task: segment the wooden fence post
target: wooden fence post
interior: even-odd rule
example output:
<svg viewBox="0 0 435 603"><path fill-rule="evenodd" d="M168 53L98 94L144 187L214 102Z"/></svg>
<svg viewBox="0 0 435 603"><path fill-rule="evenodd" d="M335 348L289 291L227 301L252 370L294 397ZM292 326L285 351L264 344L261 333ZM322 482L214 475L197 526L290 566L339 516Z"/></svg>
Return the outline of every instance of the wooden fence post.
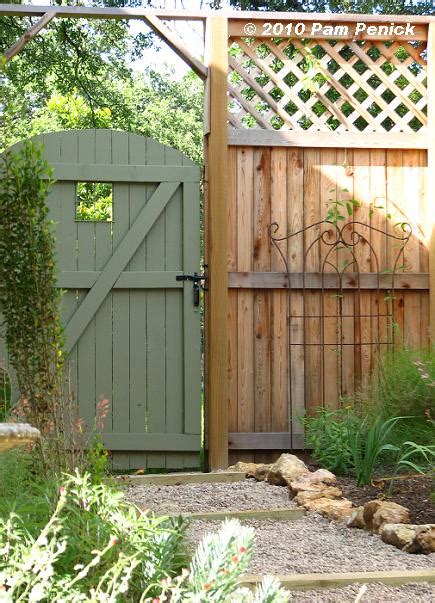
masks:
<svg viewBox="0 0 435 603"><path fill-rule="evenodd" d="M429 310L430 337L433 344L435 344L435 190L433 184L435 177L435 22L429 23L427 54L428 86L428 183L427 192L428 196L427 201L429 209L428 215L431 224L428 224L429 234Z"/></svg>
<svg viewBox="0 0 435 603"><path fill-rule="evenodd" d="M228 356L227 317L228 298L227 277L227 244L228 234L227 215L228 194L227 155L227 84L228 62L228 31L227 18L218 14L207 19L208 64L207 107L209 133L206 140L206 184L207 188L206 205L206 260L208 264L208 291L206 299L206 372L206 414L208 457L208 466L210 470L222 469L228 466L227 354Z"/></svg>

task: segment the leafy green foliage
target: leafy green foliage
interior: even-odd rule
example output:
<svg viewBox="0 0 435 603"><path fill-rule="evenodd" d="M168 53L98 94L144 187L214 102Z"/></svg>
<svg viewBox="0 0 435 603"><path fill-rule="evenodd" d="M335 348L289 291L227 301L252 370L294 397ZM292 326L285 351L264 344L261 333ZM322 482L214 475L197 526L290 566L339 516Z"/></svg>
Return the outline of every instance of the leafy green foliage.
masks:
<svg viewBox="0 0 435 603"><path fill-rule="evenodd" d="M138 600L139 595L150 583L158 585L162 579L175 575L184 564L186 559L183 546L183 526L181 521L139 512L137 508L122 501L122 494L104 485L92 485L88 474L81 477L77 474L66 478L60 490L60 494L49 514L48 521L38 534L34 534L20 515L13 513L0 519L0 584L4 585L11 600L48 600L77 601L84 600L117 601L123 592L130 600ZM159 591L157 586L149 592L153 596Z"/></svg>
<svg viewBox="0 0 435 603"><path fill-rule="evenodd" d="M2 507L0 514L0 586L5 601L27 600L32 601L126 601L204 601L252 603L284 603L290 597L273 578L266 578L254 593L237 585L238 580L246 568L252 553L253 529L241 526L237 521L225 522L217 534L208 534L199 546L188 570L183 569L187 564L184 536L185 526L181 518L173 519L139 511L136 506L122 501L122 494L105 485L94 485L87 473L83 477L77 474L65 478L56 496L39 496L39 507L43 507L46 517L42 525L35 526L23 507L7 514Z"/></svg>
<svg viewBox="0 0 435 603"><path fill-rule="evenodd" d="M326 204L327 206L327 213L325 220L332 222L335 226L340 221L344 222L348 216L350 218L353 214L355 209L361 207L361 203L355 199L342 199L341 194L334 198L329 198ZM343 189L340 193L348 193L347 189ZM328 191L331 193L335 192L335 188ZM348 212L346 216L344 212Z"/></svg>
<svg viewBox="0 0 435 603"><path fill-rule="evenodd" d="M11 364L16 373L19 389L24 400L23 409L28 419L43 431L56 431L60 429L57 412L62 397L63 333L59 315L60 293L56 286L57 277L55 253L55 240L52 225L48 220L48 209L45 202L53 181L51 167L43 160L41 148L27 141L17 150L7 152L3 159L3 177L0 195L0 300L5 323L5 336Z"/></svg>
<svg viewBox="0 0 435 603"><path fill-rule="evenodd" d="M2 83L0 105L4 104L2 121L5 146L11 145L11 139L7 136L13 133L18 121L27 124L31 121L37 108L42 106L54 93L68 96L76 91L89 105L91 112L92 127L98 127L98 109L118 103L121 99L116 84L129 82L132 77L131 59L140 56L143 50L152 45L152 36L148 34L131 35L127 21L118 20L74 19L54 19L39 37L30 43L11 61L6 65L5 77ZM0 17L0 46L2 50L9 48L35 22L34 18L5 17ZM90 5L102 5L99 1L91 0ZM63 4L59 0L53 4Z"/></svg>
<svg viewBox="0 0 435 603"><path fill-rule="evenodd" d="M384 421L378 416L369 427L367 415L356 429L349 432L349 445L352 452L353 464L357 482L357 485L361 486L369 484L380 461L382 455L386 453L398 450L391 442L391 432L400 420L409 417L393 417Z"/></svg>
<svg viewBox="0 0 435 603"><path fill-rule="evenodd" d="M31 136L46 132L70 129L97 128L109 128L132 132L150 137L179 150L198 164L202 164L203 158L202 140L203 134L203 86L198 77L191 73L177 81L173 81L173 75L168 71L161 73L150 71L143 75L133 75L126 81L119 80L112 83L111 96L96 109L85 95L80 95L78 88L65 95L54 88L46 99L33 99L32 111L27 113L8 106L5 118L7 122L9 107L15 118L9 121L7 143L11 144ZM16 90L15 94L19 97L23 92ZM18 113L21 119L15 119Z"/></svg>
<svg viewBox="0 0 435 603"><path fill-rule="evenodd" d="M225 521L217 534L207 534L199 545L188 570L183 571L181 575L171 581L167 581L158 601L164 601L169 600L174 603L188 602L211 601L226 603L286 603L289 599L289 593L280 587L279 582L271 577L266 577L254 593L247 588L238 587L237 583L241 576L246 570L251 557L254 532L252 528L241 526L237 520Z"/></svg>
<svg viewBox="0 0 435 603"><path fill-rule="evenodd" d="M412 441L422 445L429 445L433 443L435 402L435 349L433 345L429 350L413 350L406 348L398 349L382 354L377 366L365 387L356 394L353 404L369 415L370 423L378 416L383 420L396 416L411 415L412 419L398 422L391 433L391 442L399 447L406 441Z"/></svg>
<svg viewBox="0 0 435 603"><path fill-rule="evenodd" d="M397 449L397 453L388 490L388 494L391 495L395 480L401 470L403 469L424 475L428 472L433 474L434 470L433 460L435 457L435 446L423 446L410 441L406 441ZM423 459L424 464L419 463L418 459Z"/></svg>
<svg viewBox="0 0 435 603"><path fill-rule="evenodd" d="M350 432L354 430L358 422L358 418L354 415L350 406L344 408L333 410L319 408L313 416L308 416L303 419L305 430L306 446L312 449L313 456L323 467L339 474L347 474L354 467L352 452L349 441L350 437Z"/></svg>
<svg viewBox="0 0 435 603"><path fill-rule="evenodd" d="M433 3L428 0L423 0L417 3L411 0L306 0L230 0L230 6L243 10L251 10L255 11L259 10L278 11L301 12L316 12L351 13L370 14L374 13L387 14L433 14L435 10ZM215 8L222 8L222 3L218 0L211 0L211 5Z"/></svg>
<svg viewBox="0 0 435 603"><path fill-rule="evenodd" d="M113 197L112 192L112 185L108 183L81 182L77 183L76 202L76 219L87 221L112 221L113 217L113 212L112 201Z"/></svg>
<svg viewBox="0 0 435 603"><path fill-rule="evenodd" d="M11 401L11 387L10 380L8 372L4 367L0 366L0 422L3 422L8 415L10 411Z"/></svg>

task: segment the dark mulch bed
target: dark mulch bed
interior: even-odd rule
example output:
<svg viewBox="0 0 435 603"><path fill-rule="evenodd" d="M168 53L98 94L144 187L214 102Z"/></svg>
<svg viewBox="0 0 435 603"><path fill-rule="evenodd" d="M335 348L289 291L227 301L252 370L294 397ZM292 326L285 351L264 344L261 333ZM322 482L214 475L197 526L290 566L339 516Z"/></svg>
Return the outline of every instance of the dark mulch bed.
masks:
<svg viewBox="0 0 435 603"><path fill-rule="evenodd" d="M378 499L385 499L400 504L409 510L411 524L420 524L435 523L435 504L430 493L435 490L435 482L429 477L396 479L391 497L387 496L388 483L382 483L381 479L372 481L374 485L359 487L353 477L337 475L337 484L345 497L352 501L355 506L359 506L371 500ZM306 452L297 454L308 466L313 472L321 466Z"/></svg>
<svg viewBox="0 0 435 603"><path fill-rule="evenodd" d="M379 481L374 480L374 485L369 485L361 487L357 486L354 478L341 476L337 476L338 485L343 492L343 496L349 499L357 506L362 505L366 502L378 498L386 499L404 506L410 511L410 523L415 524L435 523L435 505L431 500L431 493L433 486L431 478L409 478L396 480L391 497L387 497L387 490L388 486Z"/></svg>

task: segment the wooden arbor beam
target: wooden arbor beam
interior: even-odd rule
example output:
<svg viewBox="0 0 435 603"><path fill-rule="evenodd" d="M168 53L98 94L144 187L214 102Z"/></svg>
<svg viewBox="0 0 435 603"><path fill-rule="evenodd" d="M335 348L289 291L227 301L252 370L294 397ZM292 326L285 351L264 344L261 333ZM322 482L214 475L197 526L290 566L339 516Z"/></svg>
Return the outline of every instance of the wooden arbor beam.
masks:
<svg viewBox="0 0 435 603"><path fill-rule="evenodd" d="M47 26L56 15L56 11L49 11L44 14L41 19L26 31L13 46L6 51L3 55L5 62L8 62L22 50L28 42L32 40L43 28Z"/></svg>
<svg viewBox="0 0 435 603"><path fill-rule="evenodd" d="M153 15L144 16L144 20L149 26L161 39L165 41L168 46L203 80L207 80L208 69L201 61L192 54L182 40L162 22L159 17Z"/></svg>
<svg viewBox="0 0 435 603"><path fill-rule="evenodd" d="M206 342L207 398L206 402L207 436L209 469L214 470L226 468L228 464L228 413L227 390L227 358L228 352L227 323L228 301L227 252L228 226L227 222L228 210L227 111L228 40L227 17L215 15L207 21L207 45L209 77L207 83L207 95L206 120L209 126L209 133L206 139L206 180L207 192L206 215L206 260L208 264L208 287L206 311Z"/></svg>

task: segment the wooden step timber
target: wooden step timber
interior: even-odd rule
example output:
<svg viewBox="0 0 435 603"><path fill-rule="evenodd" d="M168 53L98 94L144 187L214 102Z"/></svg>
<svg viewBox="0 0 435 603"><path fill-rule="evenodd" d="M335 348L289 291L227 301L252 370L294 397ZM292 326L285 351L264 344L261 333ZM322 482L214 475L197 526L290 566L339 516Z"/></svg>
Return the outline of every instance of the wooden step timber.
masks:
<svg viewBox="0 0 435 603"><path fill-rule="evenodd" d="M435 583L435 569L419 569L417 570L398 570L365 572L331 573L296 574L286 575L277 575L276 577L286 589L293 590L309 590L341 587L353 584L361 584L380 583L393 586L403 585L412 582L424 582ZM253 587L262 581L263 576L259 575L244 575L239 582L242 586Z"/></svg>
<svg viewBox="0 0 435 603"><path fill-rule="evenodd" d="M246 519L281 520L290 521L300 519L306 514L306 510L302 507L297 507L295 508L286 508L254 510L232 511L197 513L182 513L182 515L185 519L192 520L197 520L212 521L230 519Z"/></svg>
<svg viewBox="0 0 435 603"><path fill-rule="evenodd" d="M245 472L227 471L213 472L207 473L195 472L183 473L161 474L137 475L132 475L120 476L115 479L120 482L127 485L147 485L176 486L185 484L202 483L225 483L243 481L246 477Z"/></svg>

